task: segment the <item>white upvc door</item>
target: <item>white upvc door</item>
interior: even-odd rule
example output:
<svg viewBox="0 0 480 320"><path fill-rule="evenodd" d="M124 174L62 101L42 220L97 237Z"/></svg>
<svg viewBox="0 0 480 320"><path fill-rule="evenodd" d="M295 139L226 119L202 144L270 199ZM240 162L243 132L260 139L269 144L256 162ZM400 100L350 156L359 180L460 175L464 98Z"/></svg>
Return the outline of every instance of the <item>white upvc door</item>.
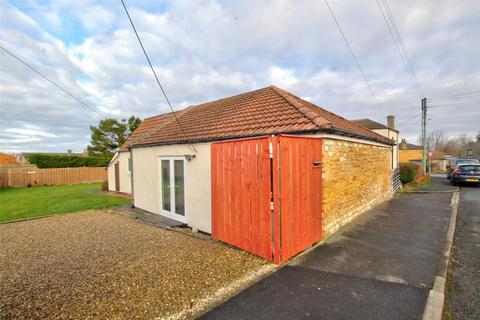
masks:
<svg viewBox="0 0 480 320"><path fill-rule="evenodd" d="M159 157L160 165L160 212L161 214L176 220L186 223L185 196L185 162L183 157Z"/></svg>

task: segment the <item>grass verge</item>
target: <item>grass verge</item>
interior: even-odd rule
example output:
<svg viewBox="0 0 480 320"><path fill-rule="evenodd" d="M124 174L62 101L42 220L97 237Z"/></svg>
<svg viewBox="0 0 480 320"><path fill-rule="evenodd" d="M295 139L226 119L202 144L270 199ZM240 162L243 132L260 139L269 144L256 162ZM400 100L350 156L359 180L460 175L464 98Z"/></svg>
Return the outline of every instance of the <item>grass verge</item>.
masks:
<svg viewBox="0 0 480 320"><path fill-rule="evenodd" d="M96 209L103 209L116 206L127 205L129 200L122 198L105 194L98 192L100 187L100 183L93 183L91 184L85 184L61 186L50 186L29 188L9 189L4 189L0 191L0 222L10 221L50 215L55 214L61 214Z"/></svg>
<svg viewBox="0 0 480 320"><path fill-rule="evenodd" d="M425 187L429 185L431 182L431 178L429 178L420 183L415 183L417 182L413 181L404 185L403 184L403 188L397 191L398 193L409 192L414 192L420 190Z"/></svg>

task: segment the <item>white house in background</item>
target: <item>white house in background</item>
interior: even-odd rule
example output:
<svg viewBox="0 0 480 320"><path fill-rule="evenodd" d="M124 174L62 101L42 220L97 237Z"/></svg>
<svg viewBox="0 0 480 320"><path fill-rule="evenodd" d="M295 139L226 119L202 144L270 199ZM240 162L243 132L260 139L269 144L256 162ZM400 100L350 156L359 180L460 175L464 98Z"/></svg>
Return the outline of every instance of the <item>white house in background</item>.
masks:
<svg viewBox="0 0 480 320"><path fill-rule="evenodd" d="M399 135L399 131L395 129L395 119L393 115L387 115L387 125L384 125L375 121L369 119L365 119L351 120L353 122L357 124L375 132L394 141L395 144L392 149L392 168L398 168L399 162L399 141L398 143Z"/></svg>
<svg viewBox="0 0 480 320"><path fill-rule="evenodd" d="M110 162L107 169L108 173L108 190L111 191L130 194L132 193L132 179L131 172L132 166L131 153L127 146L142 138L152 130L161 127L162 122L170 115L168 114L146 118L134 132L118 150Z"/></svg>

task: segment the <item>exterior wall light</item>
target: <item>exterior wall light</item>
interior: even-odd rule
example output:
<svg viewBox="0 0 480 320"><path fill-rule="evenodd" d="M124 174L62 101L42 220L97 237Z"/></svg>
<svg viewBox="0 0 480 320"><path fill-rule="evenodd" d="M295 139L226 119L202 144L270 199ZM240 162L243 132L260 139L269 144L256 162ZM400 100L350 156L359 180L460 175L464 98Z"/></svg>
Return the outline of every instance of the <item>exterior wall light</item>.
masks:
<svg viewBox="0 0 480 320"><path fill-rule="evenodd" d="M188 155L184 155L184 156L187 161L191 161L192 159L196 158L196 155L193 154L193 155L186 154Z"/></svg>

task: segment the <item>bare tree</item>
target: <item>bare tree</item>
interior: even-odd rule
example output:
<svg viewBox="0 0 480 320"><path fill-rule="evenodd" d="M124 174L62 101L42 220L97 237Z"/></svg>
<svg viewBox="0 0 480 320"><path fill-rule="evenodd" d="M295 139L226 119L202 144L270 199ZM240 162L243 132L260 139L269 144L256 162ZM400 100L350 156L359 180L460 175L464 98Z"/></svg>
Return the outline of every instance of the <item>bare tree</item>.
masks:
<svg viewBox="0 0 480 320"><path fill-rule="evenodd" d="M477 142L479 142L480 144L480 131L476 134L476 138Z"/></svg>
<svg viewBox="0 0 480 320"><path fill-rule="evenodd" d="M428 134L426 144L428 150L443 151L445 151L446 145L447 147L448 137L445 130L441 129L435 129ZM423 145L423 142L422 135L420 135L418 140L420 145Z"/></svg>
<svg viewBox="0 0 480 320"><path fill-rule="evenodd" d="M428 145L430 150L443 151L444 151L448 140L448 138L445 130L441 129L435 129L429 133L428 139Z"/></svg>
<svg viewBox="0 0 480 320"><path fill-rule="evenodd" d="M445 149L445 154L447 154L453 156L458 156L459 154L459 147L457 141L454 140L456 139L450 139L447 143Z"/></svg>
<svg viewBox="0 0 480 320"><path fill-rule="evenodd" d="M469 143L473 142L472 138L466 134L460 134L447 142L445 148L445 153L454 156L461 156L466 150Z"/></svg>
<svg viewBox="0 0 480 320"><path fill-rule="evenodd" d="M457 136L456 139L458 141L459 149L460 147L460 152L464 152L465 151L468 144L473 141L471 137L466 134L461 134Z"/></svg>

